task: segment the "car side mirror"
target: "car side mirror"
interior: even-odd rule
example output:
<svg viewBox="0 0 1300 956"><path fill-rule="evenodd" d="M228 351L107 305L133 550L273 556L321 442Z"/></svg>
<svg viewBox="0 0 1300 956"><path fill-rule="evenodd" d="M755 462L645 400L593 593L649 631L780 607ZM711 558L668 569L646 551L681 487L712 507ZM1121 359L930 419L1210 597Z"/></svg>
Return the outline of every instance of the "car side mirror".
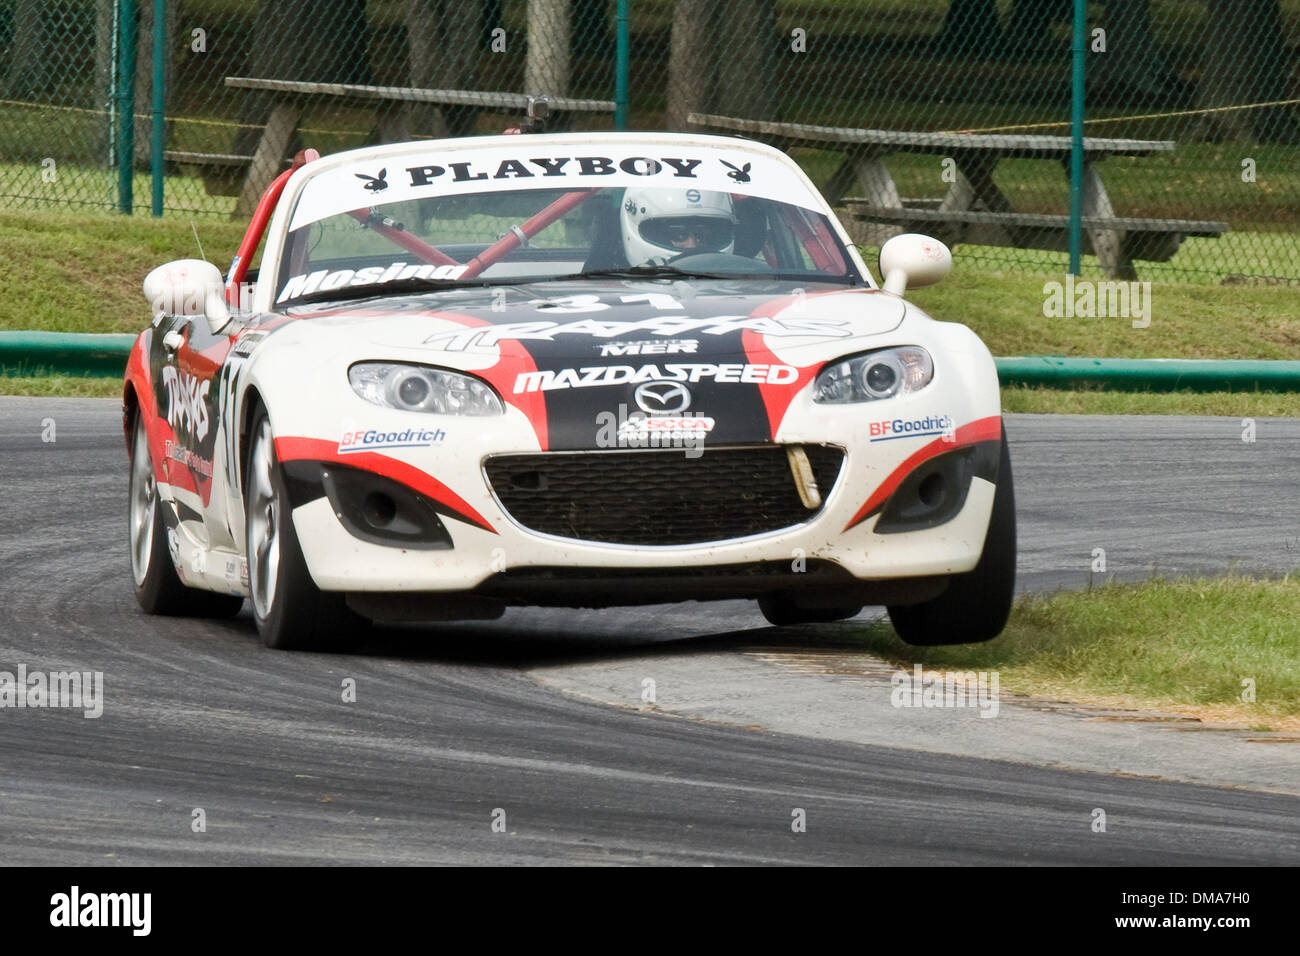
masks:
<svg viewBox="0 0 1300 956"><path fill-rule="evenodd" d="M211 333L218 334L232 319L231 313L225 301L222 276L216 266L203 260L181 259L157 267L145 277L142 289L155 315L159 313L186 316L206 316Z"/></svg>
<svg viewBox="0 0 1300 956"><path fill-rule="evenodd" d="M937 283L948 275L952 266L952 256L947 246L939 240L919 234L910 233L894 237L886 241L880 250L879 265L884 290L901 296L909 288L917 288Z"/></svg>

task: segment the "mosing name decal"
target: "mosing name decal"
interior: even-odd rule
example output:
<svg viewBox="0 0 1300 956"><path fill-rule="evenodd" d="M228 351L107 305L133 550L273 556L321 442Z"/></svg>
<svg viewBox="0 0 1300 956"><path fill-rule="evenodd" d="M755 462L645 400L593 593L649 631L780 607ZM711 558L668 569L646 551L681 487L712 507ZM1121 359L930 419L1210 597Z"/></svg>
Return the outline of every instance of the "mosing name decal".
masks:
<svg viewBox="0 0 1300 956"><path fill-rule="evenodd" d="M306 274L295 275L288 280L277 298L277 303L311 294L317 291L328 291L347 286L362 286L377 285L414 278L431 279L455 279L460 277L466 269L466 265L408 265L404 262L397 262L387 266L374 266L361 269L321 270Z"/></svg>

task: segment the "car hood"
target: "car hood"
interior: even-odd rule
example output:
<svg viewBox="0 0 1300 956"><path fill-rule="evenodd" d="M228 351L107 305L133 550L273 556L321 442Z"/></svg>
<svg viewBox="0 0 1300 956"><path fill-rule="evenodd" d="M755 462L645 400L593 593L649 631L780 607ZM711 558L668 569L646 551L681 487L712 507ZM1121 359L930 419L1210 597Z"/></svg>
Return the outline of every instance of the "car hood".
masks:
<svg viewBox="0 0 1300 956"><path fill-rule="evenodd" d="M299 307L291 310L299 335L340 339L338 345L357 358L402 360L469 371L489 381L507 402L526 412L544 449L587 449L599 446L592 418L604 410L619 417L639 412L654 417L689 415L709 418L711 442L771 441L790 402L828 360L888 343L876 338L899 327L907 312L903 299L883 291L834 285L746 279L742 280L545 282L469 288Z"/></svg>
<svg viewBox="0 0 1300 956"><path fill-rule="evenodd" d="M351 333L377 345L460 352L506 340L555 342L555 354L575 358L590 356L592 341L606 342L645 338L698 338L698 354L729 353L726 332L750 318L749 328L762 336L795 344L877 335L898 327L906 309L900 298L878 290L817 283L749 280L731 281L617 281L545 282L470 287L439 292L324 303L291 309L290 315L333 326L345 323ZM485 326L508 327L521 333L517 336L506 330L473 334L464 331Z"/></svg>

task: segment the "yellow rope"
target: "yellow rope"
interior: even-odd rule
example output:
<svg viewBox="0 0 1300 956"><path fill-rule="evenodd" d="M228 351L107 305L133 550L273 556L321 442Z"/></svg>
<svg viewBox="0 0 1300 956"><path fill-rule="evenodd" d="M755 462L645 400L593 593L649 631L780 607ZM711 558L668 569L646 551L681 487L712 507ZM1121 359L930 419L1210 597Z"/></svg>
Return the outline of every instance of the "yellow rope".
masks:
<svg viewBox="0 0 1300 956"><path fill-rule="evenodd" d="M1085 126L1099 124L1208 114L1300 104L1300 98L1287 99L1240 105L1088 119L1083 122ZM1018 124L984 128L944 130L935 132L950 134L984 134L1022 130L1068 127L1072 124L1068 120L1027 124ZM40 104L14 100L0 99L0 105L37 109L47 109L79 112L108 116L108 110L49 104ZM231 128L261 129L262 125L223 120L168 116L167 120L171 122ZM370 131L300 127L300 131L305 133L335 135L365 135ZM151 114L135 113L136 120L151 120Z"/></svg>
<svg viewBox="0 0 1300 956"><path fill-rule="evenodd" d="M1300 98L1288 99L1232 106L1175 111L1169 112L1088 119L1084 121L1084 125L1152 119L1225 112L1296 104L1300 103ZM1072 124L1069 120L1054 122L1012 125L979 129L946 130L940 132L962 134L982 134L1018 130L1061 127L1067 127Z"/></svg>
<svg viewBox="0 0 1300 956"><path fill-rule="evenodd" d="M87 108L53 104L46 104L0 99L0 105L21 107L33 109L60 110L108 116L108 111L104 109ZM231 121L169 115L165 118L169 122L232 128L263 129L261 124L240 123ZM328 129L300 127L300 132L318 134L331 134L366 135L369 131L338 129ZM136 120L151 120L152 113L134 113Z"/></svg>

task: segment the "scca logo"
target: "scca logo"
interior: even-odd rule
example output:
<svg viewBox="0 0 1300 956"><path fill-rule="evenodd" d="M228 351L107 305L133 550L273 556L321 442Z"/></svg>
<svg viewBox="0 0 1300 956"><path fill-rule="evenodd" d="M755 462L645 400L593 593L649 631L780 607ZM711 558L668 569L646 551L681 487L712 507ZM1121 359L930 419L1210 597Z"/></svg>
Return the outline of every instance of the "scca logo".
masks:
<svg viewBox="0 0 1300 956"><path fill-rule="evenodd" d="M162 378L168 401L166 417L173 429L186 428L199 442L205 438L210 428L206 400L211 384L210 380L201 380L188 374L178 372L174 367L167 366L162 369Z"/></svg>

